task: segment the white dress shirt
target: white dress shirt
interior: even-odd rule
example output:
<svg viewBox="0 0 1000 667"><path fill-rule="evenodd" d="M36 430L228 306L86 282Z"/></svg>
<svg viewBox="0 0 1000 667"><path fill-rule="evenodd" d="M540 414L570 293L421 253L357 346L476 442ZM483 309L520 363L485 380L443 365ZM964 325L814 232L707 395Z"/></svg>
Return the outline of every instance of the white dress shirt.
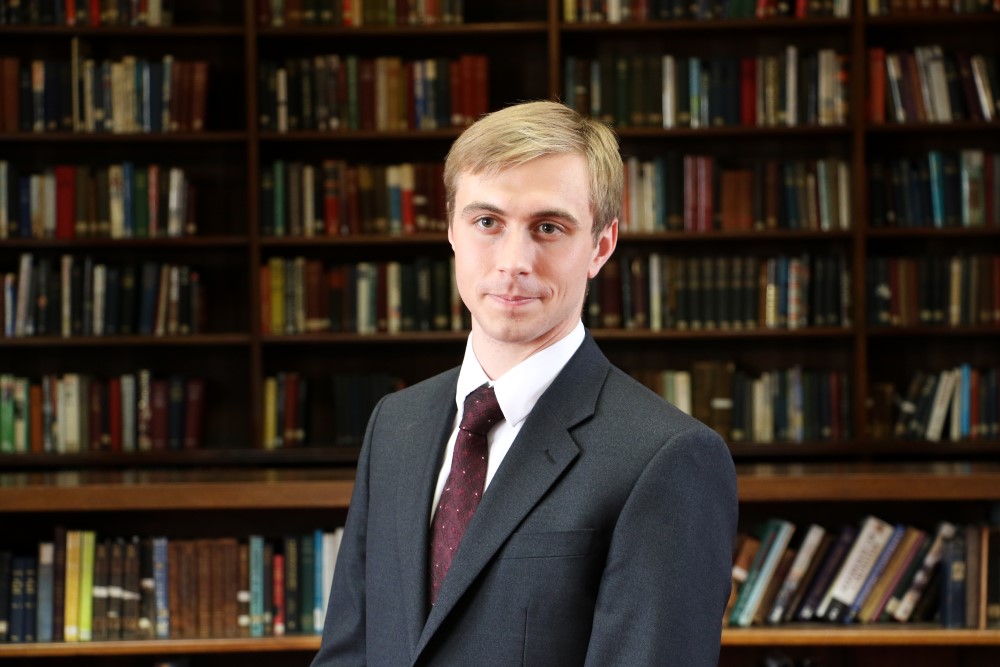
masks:
<svg viewBox="0 0 1000 667"><path fill-rule="evenodd" d="M524 422L539 399L583 342L586 332L581 320L568 335L516 365L492 383L499 404L505 418L487 434L489 452L485 486L488 486L514 441ZM450 470L459 425L463 415L465 397L489 379L475 356L470 333L458 380L455 397L457 408L453 429L448 441L439 474L431 508L431 521L438 504Z"/></svg>

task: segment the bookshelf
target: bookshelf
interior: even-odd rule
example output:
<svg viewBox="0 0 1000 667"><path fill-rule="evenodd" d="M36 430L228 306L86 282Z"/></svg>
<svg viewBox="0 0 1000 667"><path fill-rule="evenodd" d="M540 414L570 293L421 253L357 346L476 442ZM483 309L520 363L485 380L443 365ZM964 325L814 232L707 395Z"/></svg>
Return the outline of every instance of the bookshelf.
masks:
<svg viewBox="0 0 1000 667"><path fill-rule="evenodd" d="M699 128L623 125L618 130L624 155L644 164L673 153L712 158L721 169L752 171L756 164L839 159L847 168L846 228L788 228L623 231L616 257L719 258L835 257L851 276L839 291L844 319L832 325L809 321L803 327L686 328L592 327L593 334L613 362L626 369L690 370L697 361L730 362L750 376L794 367L843 373L848 391L841 436L786 442L779 437L730 443L739 471L742 525L771 516L854 522L870 512L919 522L984 520L999 500L1000 472L990 463L1000 451L997 434L953 442L895 438L873 432L873 385L891 385L902 395L916 370L935 373L966 363L981 369L1000 367L1000 319L985 324L881 326L868 321L870 258L1000 255L1000 227L874 227L870 222L872 160L920 160L933 151L1000 150L1000 121L872 122L867 108L870 48L902 53L927 44L993 56L1000 13L869 16L863 1L852 2L848 16L565 22L560 0L466 3L463 22L410 25L264 25L253 2L174 0L171 26L0 25L0 56L70 62L75 42L97 61L126 57L205 61L209 71L203 131L149 132L4 131L0 120L0 158L27 175L68 163L98 168L127 161L181 168L196 189L196 234L172 238L0 238L0 272L16 272L23 253L57 260L65 254L113 266L151 262L190 266L203 272L205 325L197 334L0 337L0 372L39 381L42 375L76 373L104 379L149 368L154 378L195 377L206 383L198 449L0 454L0 513L24 534L2 548L22 551L50 537L54 525L185 538L332 529L344 522L357 447L340 436L337 416L320 409L337 395L326 379L337 374L382 372L409 384L456 363L466 334L450 327L363 334L318 330L290 336L263 327L260 305L268 292L259 270L273 258L319 260L324 270L364 262L446 261L448 254L444 233L271 236L261 232L266 209L260 179L277 160L320 168L324 160L343 160L348 167L441 161L461 127L414 130L282 130L261 127L261 64L322 56L396 57L405 62L482 53L489 61L487 100L491 110L523 98L565 98L567 59L675 55L678 59L780 57L792 44L803 57L827 49L839 54L847 118L834 124L711 124ZM993 665L1000 654L999 630L946 630L931 626L845 627L799 624L724 630L722 665L754 665L775 649L830 665L870 664L903 655L912 664ZM319 639L291 635L281 637L0 645L0 656L37 664L65 664L67 658L95 664L147 664L151 656L191 656L192 664L305 662ZM296 372L308 381L304 447L265 449L266 378Z"/></svg>

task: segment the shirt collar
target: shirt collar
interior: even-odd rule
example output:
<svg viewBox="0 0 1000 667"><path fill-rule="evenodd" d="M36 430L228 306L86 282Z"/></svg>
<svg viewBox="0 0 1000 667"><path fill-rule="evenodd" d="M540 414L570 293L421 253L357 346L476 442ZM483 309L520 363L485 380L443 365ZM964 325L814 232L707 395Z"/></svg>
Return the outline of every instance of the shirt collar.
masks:
<svg viewBox="0 0 1000 667"><path fill-rule="evenodd" d="M526 418L538 400L583 342L585 335L585 330L581 320L571 332L561 339L519 363L493 382L497 399L506 420L511 426L516 426ZM456 389L456 402L459 416L463 410L465 397L478 387L490 380L475 356L470 333Z"/></svg>

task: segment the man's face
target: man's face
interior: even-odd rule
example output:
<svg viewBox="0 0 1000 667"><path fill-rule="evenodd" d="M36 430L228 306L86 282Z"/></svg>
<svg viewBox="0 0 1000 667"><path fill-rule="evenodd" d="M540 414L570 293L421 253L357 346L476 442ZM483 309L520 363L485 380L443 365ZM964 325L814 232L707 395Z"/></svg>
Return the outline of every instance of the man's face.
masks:
<svg viewBox="0 0 1000 667"><path fill-rule="evenodd" d="M472 315L475 341L515 353L524 358L562 338L579 322L588 279L596 275L613 251L617 240L617 220L603 231L595 247L592 236L593 220L589 203L589 176L585 158L577 155L557 155L538 158L488 178L462 173L457 182L454 213L447 233L456 258L456 276L459 293Z"/></svg>

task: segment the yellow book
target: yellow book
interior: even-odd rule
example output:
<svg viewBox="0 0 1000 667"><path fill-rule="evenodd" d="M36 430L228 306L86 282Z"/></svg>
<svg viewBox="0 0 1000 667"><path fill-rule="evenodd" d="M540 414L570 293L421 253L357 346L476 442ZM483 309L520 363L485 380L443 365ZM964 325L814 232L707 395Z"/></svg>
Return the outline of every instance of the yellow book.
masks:
<svg viewBox="0 0 1000 667"><path fill-rule="evenodd" d="M94 531L81 531L79 577L79 608L78 617L79 641L92 641L92 636L93 582L96 535Z"/></svg>
<svg viewBox="0 0 1000 667"><path fill-rule="evenodd" d="M264 382L264 424L263 445L264 449L274 449L276 444L277 424L276 425L277 413L277 379L274 377L267 377Z"/></svg>
<svg viewBox="0 0 1000 667"><path fill-rule="evenodd" d="M66 533L66 563L64 609L64 642L79 642L79 609L81 542L81 531L69 530Z"/></svg>

